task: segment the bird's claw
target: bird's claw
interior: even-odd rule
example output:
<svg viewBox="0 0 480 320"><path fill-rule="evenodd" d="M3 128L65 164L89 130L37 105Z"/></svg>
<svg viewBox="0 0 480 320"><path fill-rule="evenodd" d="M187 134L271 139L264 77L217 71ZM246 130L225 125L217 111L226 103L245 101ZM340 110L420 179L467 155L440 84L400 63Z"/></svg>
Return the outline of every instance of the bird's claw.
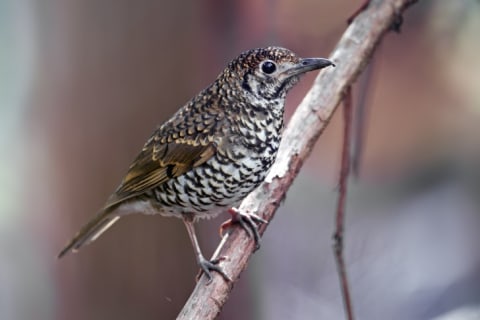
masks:
<svg viewBox="0 0 480 320"><path fill-rule="evenodd" d="M209 260L205 259L203 256L198 258L198 264L201 270L199 272L196 278L197 282L199 280L203 272L205 274L208 280L207 281L207 285L211 283L212 281L212 276L211 271L215 271L221 275L227 282L231 282L232 280L230 278L223 270L218 264L222 261L228 259L224 256L215 259Z"/></svg>
<svg viewBox="0 0 480 320"><path fill-rule="evenodd" d="M255 250L258 250L260 246L260 236L257 224L263 223L267 224L268 221L253 213L245 213L235 208L231 208L227 211L231 214L232 218L226 221L221 225L220 230L220 236L223 236L224 230L231 227L233 224L238 223L247 233L249 237L254 239L255 243Z"/></svg>

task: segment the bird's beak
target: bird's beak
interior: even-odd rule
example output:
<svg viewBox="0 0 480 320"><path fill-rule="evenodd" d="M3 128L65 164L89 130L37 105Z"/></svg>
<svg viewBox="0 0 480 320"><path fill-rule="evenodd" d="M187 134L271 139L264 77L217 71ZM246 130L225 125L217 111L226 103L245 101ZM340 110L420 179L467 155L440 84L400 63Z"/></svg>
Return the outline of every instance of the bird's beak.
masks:
<svg viewBox="0 0 480 320"><path fill-rule="evenodd" d="M290 68L284 71L284 74L290 77L302 74L312 70L321 69L328 66L336 66L333 62L327 59L323 58L304 58Z"/></svg>

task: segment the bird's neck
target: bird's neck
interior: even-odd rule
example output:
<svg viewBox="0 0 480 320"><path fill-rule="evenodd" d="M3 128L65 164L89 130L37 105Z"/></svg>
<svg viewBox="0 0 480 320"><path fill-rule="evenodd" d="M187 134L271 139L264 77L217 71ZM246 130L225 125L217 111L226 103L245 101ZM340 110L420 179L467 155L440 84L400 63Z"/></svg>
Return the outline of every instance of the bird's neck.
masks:
<svg viewBox="0 0 480 320"><path fill-rule="evenodd" d="M268 135L279 136L283 128L284 120L284 99L275 99L267 102L257 101L249 103L244 102L237 105L230 109L232 113L228 118L231 119L234 127L242 128L239 133L246 139L247 139L249 144L257 144L260 142L264 142L266 138L258 139L257 135L263 136Z"/></svg>

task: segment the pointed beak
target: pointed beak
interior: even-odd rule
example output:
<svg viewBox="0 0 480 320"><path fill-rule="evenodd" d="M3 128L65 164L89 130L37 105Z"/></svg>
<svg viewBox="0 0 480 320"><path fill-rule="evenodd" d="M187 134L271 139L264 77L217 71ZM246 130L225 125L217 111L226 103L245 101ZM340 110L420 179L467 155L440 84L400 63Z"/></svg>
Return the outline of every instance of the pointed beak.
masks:
<svg viewBox="0 0 480 320"><path fill-rule="evenodd" d="M288 77L299 75L310 71L324 68L330 66L335 66L335 64L331 61L327 59L323 58L303 58L296 64L284 72Z"/></svg>

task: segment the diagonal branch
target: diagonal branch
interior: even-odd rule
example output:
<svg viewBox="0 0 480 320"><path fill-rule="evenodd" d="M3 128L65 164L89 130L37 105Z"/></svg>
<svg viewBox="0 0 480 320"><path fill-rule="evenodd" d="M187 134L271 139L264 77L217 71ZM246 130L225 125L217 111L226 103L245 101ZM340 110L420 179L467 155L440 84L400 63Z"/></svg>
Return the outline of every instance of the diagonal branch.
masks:
<svg viewBox="0 0 480 320"><path fill-rule="evenodd" d="M393 25L398 23L400 15L407 7L417 1L407 0L372 0L367 8L359 14L346 30L330 57L338 66L322 71L297 109L284 133L277 160L265 182L242 202L240 210L254 212L270 221L300 169L305 159L310 153L315 143L329 121L348 87L354 82L369 60L382 37ZM232 232L224 236L214 255L229 257L220 264L233 281L228 284L220 275L214 274L213 280L208 286L206 277L201 277L177 319L185 320L206 319L214 319L219 313L241 272L245 269L254 249L254 243L241 228L235 228ZM266 225L262 225L260 229L261 234L265 231Z"/></svg>

